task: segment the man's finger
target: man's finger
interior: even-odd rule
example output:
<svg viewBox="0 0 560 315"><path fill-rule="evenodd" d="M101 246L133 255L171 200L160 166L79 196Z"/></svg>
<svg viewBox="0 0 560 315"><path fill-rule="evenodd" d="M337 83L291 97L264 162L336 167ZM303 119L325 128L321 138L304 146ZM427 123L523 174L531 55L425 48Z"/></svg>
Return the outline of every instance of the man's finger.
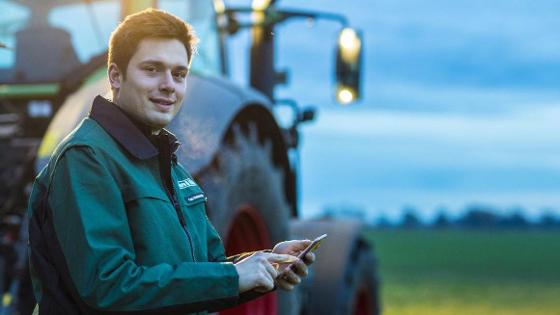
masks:
<svg viewBox="0 0 560 315"><path fill-rule="evenodd" d="M290 255L286 254L281 254L267 253L266 258L270 263L293 263L298 261L298 257Z"/></svg>
<svg viewBox="0 0 560 315"><path fill-rule="evenodd" d="M269 263L265 263L266 272L270 275L271 280L273 280L278 276L278 272L274 267L273 265Z"/></svg>
<svg viewBox="0 0 560 315"><path fill-rule="evenodd" d="M291 284L286 280L279 278L276 282L278 287L284 290L290 291L294 289L294 285Z"/></svg>
<svg viewBox="0 0 560 315"><path fill-rule="evenodd" d="M265 270L265 271L260 273L259 278L257 281L257 286L254 288L259 292L265 292L269 290L273 289L275 280L269 272L269 270ZM272 268L270 265L268 267Z"/></svg>
<svg viewBox="0 0 560 315"><path fill-rule="evenodd" d="M294 264L293 262L291 269L290 267L290 271L295 271L296 274L300 276L306 276L308 267L307 266L303 261L298 259Z"/></svg>
<svg viewBox="0 0 560 315"><path fill-rule="evenodd" d="M290 284L295 285L301 283L301 278L293 271L288 269L284 271L278 278L279 279L286 281Z"/></svg>
<svg viewBox="0 0 560 315"><path fill-rule="evenodd" d="M305 255L304 259L303 259L305 264L309 265L313 263L314 262L316 258L315 254L310 252Z"/></svg>
<svg viewBox="0 0 560 315"><path fill-rule="evenodd" d="M301 251L308 247L312 242L311 240L297 240L299 241L294 241L294 246L293 250L297 251Z"/></svg>

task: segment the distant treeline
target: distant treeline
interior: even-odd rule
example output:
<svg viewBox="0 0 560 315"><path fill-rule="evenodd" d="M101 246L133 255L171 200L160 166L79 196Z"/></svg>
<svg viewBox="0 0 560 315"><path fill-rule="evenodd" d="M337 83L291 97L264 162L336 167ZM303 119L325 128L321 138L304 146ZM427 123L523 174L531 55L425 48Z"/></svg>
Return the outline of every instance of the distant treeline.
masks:
<svg viewBox="0 0 560 315"><path fill-rule="evenodd" d="M377 226L408 228L471 228L475 229L482 228L498 228L508 229L513 228L518 229L533 228L560 229L560 217L554 215L550 213L546 213L542 215L536 220L530 220L521 212L514 212L502 214L490 209L473 207L468 209L460 216L453 218L449 216L446 212L439 212L434 219L428 222L422 222L414 211L405 211L402 216L401 220L392 224L382 218L373 223Z"/></svg>
<svg viewBox="0 0 560 315"><path fill-rule="evenodd" d="M430 220L423 219L418 215L418 211L412 207L404 207L401 216L398 220L391 220L384 216L377 217L370 223L375 226L382 228L405 228L409 229L418 228L431 228L442 229L446 228L499 229L529 229L533 228L546 229L560 229L560 216L550 209L543 209L542 214L537 218L527 218L523 209L519 208L502 211L489 206L482 206L475 205L467 207L459 216L451 216L447 210L443 209L439 210L436 216ZM323 213L323 217L352 218L367 222L365 212L361 207L351 206L329 206L324 209Z"/></svg>

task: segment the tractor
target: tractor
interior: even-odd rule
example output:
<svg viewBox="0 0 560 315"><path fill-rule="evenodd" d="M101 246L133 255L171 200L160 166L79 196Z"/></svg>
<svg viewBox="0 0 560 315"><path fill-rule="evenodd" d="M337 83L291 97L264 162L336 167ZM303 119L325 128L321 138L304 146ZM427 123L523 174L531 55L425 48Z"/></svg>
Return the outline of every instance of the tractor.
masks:
<svg viewBox="0 0 560 315"><path fill-rule="evenodd" d="M30 314L34 304L27 268L27 245L26 204L33 178L47 162L55 147L89 112L93 98L98 94L110 98L107 78L107 42L111 30L126 16L150 6L163 9L191 23L201 40L190 74L184 107L169 127L182 143L177 157L201 185L209 197L207 203L208 216L222 237L228 254L270 248L277 242L295 238L313 238L324 233L329 236L317 252L318 258L305 282L292 292L275 292L219 314L380 314L376 265L373 249L363 238L364 226L358 222L333 219L301 220L298 202L298 126L315 118L314 108L301 108L295 99L277 99L274 94L276 86L286 83L286 74L275 68L275 33L277 26L289 20L329 20L340 25L340 33L336 41L335 88L332 92L340 103L347 104L360 98L362 34L350 27L346 17L336 14L282 8L273 0L255 0L245 7L232 7L219 0L3 0L0 4L0 160L0 288L3 294L1 314ZM248 84L237 82L230 73L228 43L234 35L250 31ZM276 108L289 108L289 124L280 124Z"/></svg>

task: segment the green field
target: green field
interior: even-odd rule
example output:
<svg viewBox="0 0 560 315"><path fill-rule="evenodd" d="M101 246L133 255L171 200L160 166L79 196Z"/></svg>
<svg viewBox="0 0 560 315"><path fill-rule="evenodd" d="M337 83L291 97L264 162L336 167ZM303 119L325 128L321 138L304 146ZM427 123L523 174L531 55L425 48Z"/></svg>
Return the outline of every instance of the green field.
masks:
<svg viewBox="0 0 560 315"><path fill-rule="evenodd" d="M367 238L373 242L378 259L382 293L383 315L427 314L434 315L490 315L505 314L509 315L534 314L545 315L560 314L560 231L480 231L458 230L384 230L368 232Z"/></svg>

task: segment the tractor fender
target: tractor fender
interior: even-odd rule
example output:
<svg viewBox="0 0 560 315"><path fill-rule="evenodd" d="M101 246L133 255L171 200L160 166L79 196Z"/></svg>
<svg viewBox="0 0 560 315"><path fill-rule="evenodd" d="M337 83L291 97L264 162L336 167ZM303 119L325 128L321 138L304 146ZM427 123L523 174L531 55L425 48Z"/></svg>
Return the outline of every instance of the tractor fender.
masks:
<svg viewBox="0 0 560 315"><path fill-rule="evenodd" d="M187 89L182 108L175 118L168 127L176 135L182 144L178 153L180 159L184 165L191 173L196 174L204 167L209 164L220 146L223 137L236 115L249 105L261 108L272 118L271 109L272 105L266 97L255 90L242 88L233 84L225 78L215 77L206 77L193 74L188 77ZM89 80L75 92L69 95L55 115L47 130L40 146L35 167L37 173L44 167L56 147L80 122L89 113L94 97L98 94L110 99L110 87L105 76L97 75L96 80Z"/></svg>
<svg viewBox="0 0 560 315"><path fill-rule="evenodd" d="M215 77L208 78L193 76L189 80L184 103L182 109L168 127L177 137L181 143L178 154L180 161L191 173L196 174L209 165L222 144L224 136L241 112L251 109L256 109L261 113L257 119L269 121L272 116L271 110L272 105L266 97L255 90L240 87L223 78ZM265 124L260 121L256 121L257 125ZM274 128L279 129L275 122Z"/></svg>

